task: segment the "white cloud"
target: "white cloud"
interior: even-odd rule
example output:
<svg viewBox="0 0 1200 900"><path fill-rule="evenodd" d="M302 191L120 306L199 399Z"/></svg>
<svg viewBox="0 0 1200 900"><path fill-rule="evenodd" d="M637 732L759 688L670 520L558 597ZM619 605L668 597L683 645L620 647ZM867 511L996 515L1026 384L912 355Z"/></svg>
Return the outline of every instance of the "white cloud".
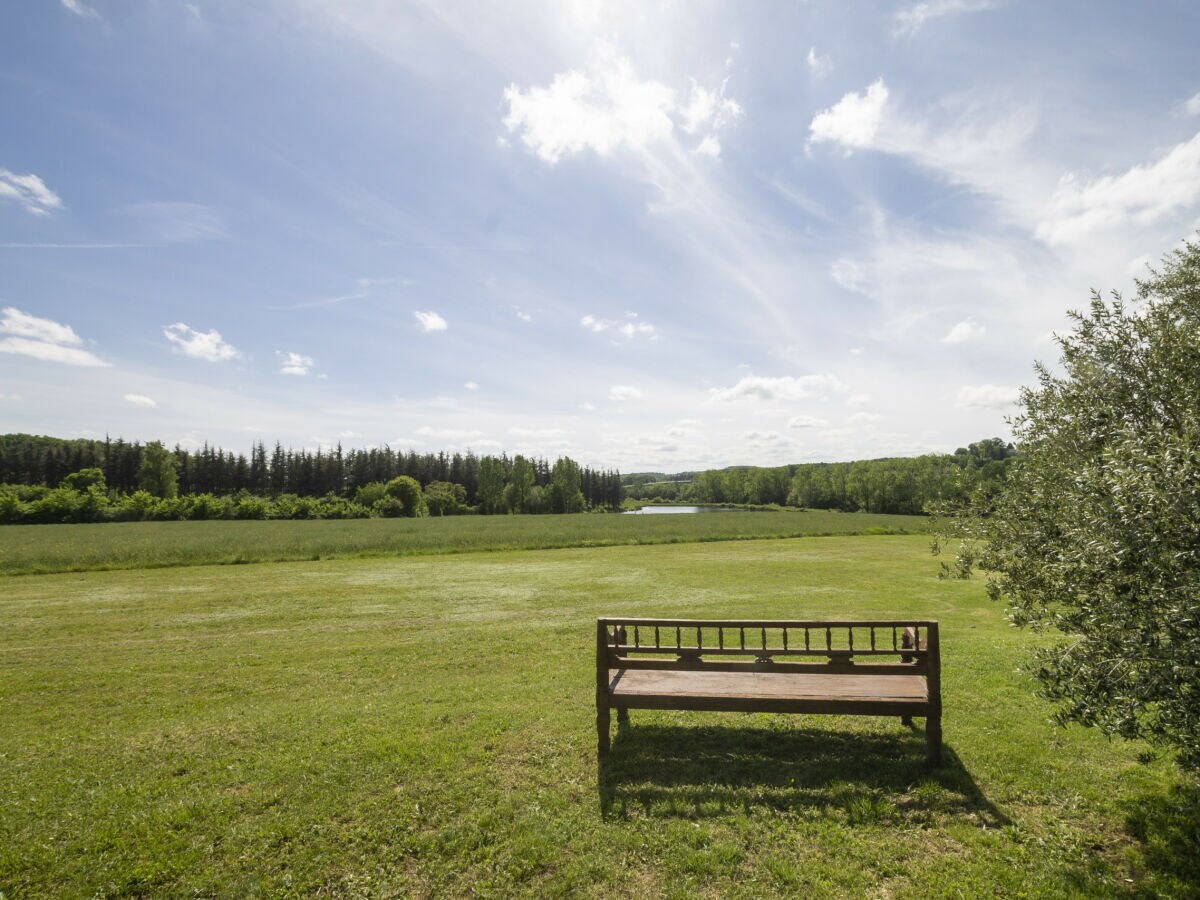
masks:
<svg viewBox="0 0 1200 900"><path fill-rule="evenodd" d="M739 104L734 100L725 96L727 81L723 81L717 90L706 90L693 79L689 102L681 111L683 129L689 134L694 134L704 129L720 130L741 116L742 110Z"/></svg>
<svg viewBox="0 0 1200 900"><path fill-rule="evenodd" d="M639 321L638 313L627 313L624 321L604 319L600 319L591 315L586 315L581 318L580 325L596 333L602 333L611 331L628 339L644 335L652 340L658 338L655 326L647 322Z"/></svg>
<svg viewBox="0 0 1200 900"><path fill-rule="evenodd" d="M276 355L281 359L280 374L295 376L305 376L309 374L311 369L315 364L314 358L295 352L276 351Z"/></svg>
<svg viewBox="0 0 1200 900"><path fill-rule="evenodd" d="M561 438L570 434L567 430L553 427L543 428L509 427L507 431L512 436L525 439L540 439Z"/></svg>
<svg viewBox="0 0 1200 900"><path fill-rule="evenodd" d="M522 310L518 307L513 307L516 317L522 321L528 323L532 321L532 316Z"/></svg>
<svg viewBox="0 0 1200 900"><path fill-rule="evenodd" d="M70 326L51 320L34 316L13 307L6 307L0 313L0 334L11 335L0 340L0 352L22 355L42 360L80 366L104 367L110 365L92 353L81 348L82 340Z"/></svg>
<svg viewBox="0 0 1200 900"><path fill-rule="evenodd" d="M641 390L635 387L626 385L615 385L610 388L609 395L610 399L618 402L643 398L644 394Z"/></svg>
<svg viewBox="0 0 1200 900"><path fill-rule="evenodd" d="M816 374L801 377L785 376L779 377L747 376L731 387L722 389L713 389L710 394L714 400L727 401L742 399L753 399L775 401L794 400L827 396L833 393L841 393L846 390L845 386L836 376L829 374Z"/></svg>
<svg viewBox="0 0 1200 900"><path fill-rule="evenodd" d="M88 351L79 348L71 347L14 337L0 339L0 352L22 355L46 361L79 366L105 367L109 364Z"/></svg>
<svg viewBox="0 0 1200 900"><path fill-rule="evenodd" d="M1184 115L1193 116L1200 115L1200 92L1199 91L1181 105L1181 110Z"/></svg>
<svg viewBox="0 0 1200 900"><path fill-rule="evenodd" d="M422 311L418 310L413 313L420 329L426 333L445 331L448 326L446 320L440 315L432 310L428 311Z"/></svg>
<svg viewBox="0 0 1200 900"><path fill-rule="evenodd" d="M12 307L5 307L0 314L0 332L43 342L62 345L79 345L83 342L70 326L47 319L37 317Z"/></svg>
<svg viewBox="0 0 1200 900"><path fill-rule="evenodd" d="M715 135L710 134L704 137L695 149L695 153L702 156L706 156L714 159L719 157L721 153L721 146L719 141Z"/></svg>
<svg viewBox="0 0 1200 900"><path fill-rule="evenodd" d="M238 358L241 354L236 348L224 341L219 332L214 329L206 332L198 332L180 321L164 328L163 335L183 353L190 357L211 362L221 362Z"/></svg>
<svg viewBox="0 0 1200 900"><path fill-rule="evenodd" d="M85 18L101 19L99 13L94 9L84 4L78 0L61 0L62 6L76 15Z"/></svg>
<svg viewBox="0 0 1200 900"><path fill-rule="evenodd" d="M157 408L157 402L148 396L140 394L129 393L124 395L124 399L133 405L145 408Z"/></svg>
<svg viewBox="0 0 1200 900"><path fill-rule="evenodd" d="M656 80L640 80L628 58L618 57L610 47L600 45L590 66L583 70L573 69L555 75L549 87L531 87L526 91L513 84L506 89L504 97L509 109L503 123L510 132L519 134L523 144L551 166L564 156L590 149L602 157L621 149L640 150L671 137L677 122L687 134L714 133L729 126L743 113L737 101L726 96L726 81L715 89L707 89L693 80L687 104L679 105L674 89ZM706 154L718 148L707 142Z"/></svg>
<svg viewBox="0 0 1200 900"><path fill-rule="evenodd" d="M853 148L865 148L871 146L877 134L889 94L883 79L879 78L862 93L849 92L838 103L814 116L810 124L811 142L831 141Z"/></svg>
<svg viewBox="0 0 1200 900"><path fill-rule="evenodd" d="M0 393L0 401L7 402L19 402L23 398L18 394L6 394Z"/></svg>
<svg viewBox="0 0 1200 900"><path fill-rule="evenodd" d="M865 406L871 402L871 395L864 393L858 393L850 396L846 401L846 405L854 407L857 406Z"/></svg>
<svg viewBox="0 0 1200 900"><path fill-rule="evenodd" d="M797 415L788 422L788 427L797 429L812 428L822 428L828 425L827 421L820 418L804 415Z"/></svg>
<svg viewBox="0 0 1200 900"><path fill-rule="evenodd" d="M957 405L961 407L971 407L1004 408L1012 406L1018 402L1020 394L1019 388L989 384L974 386L965 386L958 391L957 398Z"/></svg>
<svg viewBox="0 0 1200 900"><path fill-rule="evenodd" d="M893 32L897 34L910 35L916 33L927 21L949 15L983 11L994 7L996 3L992 0L925 0L911 7L897 11L893 19Z"/></svg>
<svg viewBox="0 0 1200 900"><path fill-rule="evenodd" d="M59 196L49 189L37 175L31 173L20 175L0 167L0 199L10 199L19 203L32 215L44 216L62 208L63 204Z"/></svg>
<svg viewBox="0 0 1200 900"><path fill-rule="evenodd" d="M474 391L478 389L479 385L473 381L466 381L463 386L467 390Z"/></svg>
<svg viewBox="0 0 1200 900"><path fill-rule="evenodd" d="M1035 230L1037 237L1052 245L1075 241L1100 228L1115 226L1131 221L1140 225L1150 224L1170 214L1195 205L1200 201L1200 132L1190 140L1176 145L1154 164L1136 165L1120 175L1102 177L1085 183L1077 173L1070 173L1063 178L1046 208L1044 217Z"/></svg>
<svg viewBox="0 0 1200 900"><path fill-rule="evenodd" d="M820 79L829 74L832 69L832 63L831 59L828 55L824 56L818 55L814 47L810 47L806 59L808 67L813 78Z"/></svg>
<svg viewBox="0 0 1200 900"><path fill-rule="evenodd" d="M985 327L969 318L954 325L948 333L939 341L948 344L957 344L969 342L982 336L986 331Z"/></svg>

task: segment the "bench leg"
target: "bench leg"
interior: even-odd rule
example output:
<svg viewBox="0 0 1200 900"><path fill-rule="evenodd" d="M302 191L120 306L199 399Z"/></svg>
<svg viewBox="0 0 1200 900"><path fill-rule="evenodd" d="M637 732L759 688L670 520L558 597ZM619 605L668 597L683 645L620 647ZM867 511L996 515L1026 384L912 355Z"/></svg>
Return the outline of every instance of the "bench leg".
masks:
<svg viewBox="0 0 1200 900"><path fill-rule="evenodd" d="M610 747L610 713L607 699L597 697L597 712L596 721L598 737L598 753L606 753Z"/></svg>
<svg viewBox="0 0 1200 900"><path fill-rule="evenodd" d="M628 708L621 707L617 709L617 721L619 726L623 724L628 725L630 720Z"/></svg>
<svg viewBox="0 0 1200 900"><path fill-rule="evenodd" d="M927 718L926 723L927 751L927 758L930 764L938 766L941 762L942 738L941 720L938 716Z"/></svg>

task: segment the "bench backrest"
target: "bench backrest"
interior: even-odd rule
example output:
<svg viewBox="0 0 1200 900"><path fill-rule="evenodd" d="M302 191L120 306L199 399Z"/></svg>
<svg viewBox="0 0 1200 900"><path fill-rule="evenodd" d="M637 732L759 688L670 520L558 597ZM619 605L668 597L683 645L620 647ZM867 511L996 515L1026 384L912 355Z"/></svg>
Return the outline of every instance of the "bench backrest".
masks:
<svg viewBox="0 0 1200 900"><path fill-rule="evenodd" d="M939 680L940 662L937 620L824 621L820 620L707 620L604 617L597 620L597 656L598 678L609 669L632 669L799 672L886 675L925 675L930 682L931 695Z"/></svg>

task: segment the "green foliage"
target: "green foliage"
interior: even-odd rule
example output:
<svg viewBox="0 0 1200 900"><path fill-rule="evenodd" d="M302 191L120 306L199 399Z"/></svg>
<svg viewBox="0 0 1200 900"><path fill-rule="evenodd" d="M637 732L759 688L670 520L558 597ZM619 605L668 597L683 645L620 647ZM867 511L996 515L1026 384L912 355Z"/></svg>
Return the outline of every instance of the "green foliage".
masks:
<svg viewBox="0 0 1200 900"><path fill-rule="evenodd" d="M574 513L583 511L585 503L581 487L581 472L578 464L568 457L563 457L556 461L552 469L549 502L551 511L557 513Z"/></svg>
<svg viewBox="0 0 1200 900"><path fill-rule="evenodd" d="M1000 493L948 522L947 534L967 539L956 569L966 574L975 563L991 572L990 593L1006 600L1016 624L1056 629L1069 638L1039 652L1034 669L1046 696L1058 703L1058 718L1095 726L1109 734L1143 738L1175 748L1184 767L1200 769L1200 244L1190 242L1164 260L1164 269L1138 285L1141 302L1131 309L1115 293L1110 303L1095 294L1088 312L1072 314L1074 331L1057 339L1061 352L1061 375L1037 366L1038 386L1023 392L1023 413L1012 423L1023 455Z"/></svg>
<svg viewBox="0 0 1200 900"><path fill-rule="evenodd" d="M77 491L85 491L93 487L102 492L106 489L105 477L102 469L94 467L82 469L68 475L62 480L61 487Z"/></svg>
<svg viewBox="0 0 1200 900"><path fill-rule="evenodd" d="M459 515L469 512L466 502L466 491L463 485L450 482L436 481L425 486L424 493L429 515L434 516Z"/></svg>
<svg viewBox="0 0 1200 900"><path fill-rule="evenodd" d="M428 515L428 508L424 494L418 482L409 476L402 475L390 480L386 486L386 499L393 501L399 505L390 507L391 512L385 512L384 515L396 515L409 518L416 518Z"/></svg>
<svg viewBox="0 0 1200 900"><path fill-rule="evenodd" d="M529 506L530 494L534 487L535 481L532 467L527 459L518 453L513 460L509 483L506 489L506 506L510 512L521 513L530 511Z"/></svg>
<svg viewBox="0 0 1200 900"><path fill-rule="evenodd" d="M497 457L487 456L480 460L477 493L480 511L485 514L491 514L501 510L505 487L505 476L503 463Z"/></svg>
<svg viewBox="0 0 1200 900"><path fill-rule="evenodd" d="M143 448L141 462L138 471L138 480L140 488L159 498L168 499L174 498L177 493L177 479L176 460L160 441L155 441L148 444Z"/></svg>

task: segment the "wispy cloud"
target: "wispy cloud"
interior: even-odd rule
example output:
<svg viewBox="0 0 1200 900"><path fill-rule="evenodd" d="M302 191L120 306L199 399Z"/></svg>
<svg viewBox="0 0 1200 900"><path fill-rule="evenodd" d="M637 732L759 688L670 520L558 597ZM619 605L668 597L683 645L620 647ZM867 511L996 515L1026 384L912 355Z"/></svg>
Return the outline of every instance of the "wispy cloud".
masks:
<svg viewBox="0 0 1200 900"><path fill-rule="evenodd" d="M85 367L105 367L110 364L80 346L83 341L70 326L49 319L41 318L12 307L6 307L0 313L0 334L10 335L0 339L0 352L27 356L41 360Z"/></svg>
<svg viewBox="0 0 1200 900"><path fill-rule="evenodd" d="M914 5L897 11L893 18L893 33L900 35L913 35L929 21L947 16L983 11L993 8L997 5L995 0L925 0Z"/></svg>
<svg viewBox="0 0 1200 900"><path fill-rule="evenodd" d="M833 374L815 374L800 377L788 376L775 377L761 376L746 376L729 388L714 389L710 392L712 399L719 401L730 401L742 399L751 399L771 401L783 401L822 397L845 392L846 386Z"/></svg>
<svg viewBox="0 0 1200 900"><path fill-rule="evenodd" d="M416 310L413 314L421 331L427 333L445 331L448 327L446 320L440 315L432 310L426 311Z"/></svg>
<svg viewBox="0 0 1200 900"><path fill-rule="evenodd" d="M478 390L479 386L476 382L472 381L466 381L463 386L466 390L473 391Z"/></svg>
<svg viewBox="0 0 1200 900"><path fill-rule="evenodd" d="M61 198L46 186L40 177L32 173L18 174L4 168L0 168L0 199L7 199L18 203L28 212L37 216L45 216L64 207Z"/></svg>
<svg viewBox="0 0 1200 900"><path fill-rule="evenodd" d="M279 370L280 374L292 376L307 376L315 364L313 357L290 351L275 351L280 360L281 365Z"/></svg>
<svg viewBox="0 0 1200 900"><path fill-rule="evenodd" d="M980 407L1001 409L1011 407L1018 402L1020 394L1019 388L989 384L974 386L964 386L957 392L957 405L961 407Z"/></svg>
<svg viewBox="0 0 1200 900"><path fill-rule="evenodd" d="M832 70L832 60L828 55L822 56L817 53L815 47L810 47L806 59L810 74L815 79L821 79L827 76Z"/></svg>
<svg viewBox="0 0 1200 900"><path fill-rule="evenodd" d="M805 415L800 415L792 418L788 423L788 427L796 429L821 428L828 426L828 421L822 418Z"/></svg>
<svg viewBox="0 0 1200 900"><path fill-rule="evenodd" d="M621 402L639 399L644 396L644 392L637 387L626 385L615 385L610 388L609 394L609 398L614 401Z"/></svg>
<svg viewBox="0 0 1200 900"><path fill-rule="evenodd" d="M1149 224L1200 202L1200 132L1190 140L1176 145L1153 164L1133 166L1122 174L1085 181L1076 172L1065 175L1050 201L1043 220L1036 228L1036 235L1052 245L1077 240L1098 229L1118 225L1130 220L1137 224Z"/></svg>
<svg viewBox="0 0 1200 900"><path fill-rule="evenodd" d="M972 319L967 319L954 325L948 333L940 339L942 343L951 344L965 343L981 337L986 331L985 327L979 324Z"/></svg>
<svg viewBox="0 0 1200 900"><path fill-rule="evenodd" d="M626 313L624 320L601 319L591 315L586 315L581 318L580 324L591 331L597 333L611 332L627 339L632 339L639 336L646 337L652 340L657 339L657 330L653 324L646 322L640 321L637 313Z"/></svg>
<svg viewBox="0 0 1200 900"><path fill-rule="evenodd" d="M130 404L144 408L156 408L158 405L156 401L147 395L132 393L126 393L123 398Z"/></svg>
<svg viewBox="0 0 1200 900"><path fill-rule="evenodd" d="M100 14L94 9L77 0L61 0L62 6L76 15L83 18L101 19Z"/></svg>
<svg viewBox="0 0 1200 900"><path fill-rule="evenodd" d="M237 349L223 339L220 333L215 329L205 332L200 332L181 322L164 327L164 336L186 356L210 362L228 361L237 358L241 355Z"/></svg>

